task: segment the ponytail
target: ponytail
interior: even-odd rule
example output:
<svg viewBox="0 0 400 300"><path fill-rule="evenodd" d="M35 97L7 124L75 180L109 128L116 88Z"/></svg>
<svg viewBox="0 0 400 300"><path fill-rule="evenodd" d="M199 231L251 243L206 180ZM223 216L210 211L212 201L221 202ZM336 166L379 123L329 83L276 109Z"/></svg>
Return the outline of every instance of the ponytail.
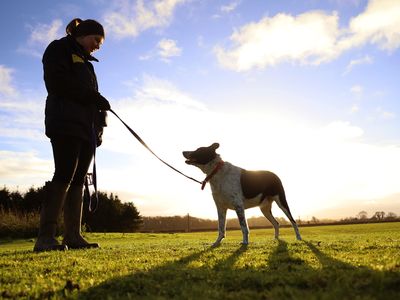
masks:
<svg viewBox="0 0 400 300"><path fill-rule="evenodd" d="M67 25L66 30L67 35L69 35L73 37L76 37L77 29L78 25L83 22L82 21L80 18L75 18Z"/></svg>

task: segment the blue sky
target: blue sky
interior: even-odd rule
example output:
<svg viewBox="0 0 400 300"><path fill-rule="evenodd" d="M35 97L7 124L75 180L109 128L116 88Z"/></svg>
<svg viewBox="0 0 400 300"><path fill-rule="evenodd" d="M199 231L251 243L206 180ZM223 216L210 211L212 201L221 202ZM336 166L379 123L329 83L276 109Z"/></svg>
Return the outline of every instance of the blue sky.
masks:
<svg viewBox="0 0 400 300"><path fill-rule="evenodd" d="M217 1L205 0L113 1L97 0L75 1L16 1L0 2L0 33L3 41L0 52L0 184L21 190L34 186L40 186L52 177L53 167L51 146L44 134L44 108L46 93L42 77L41 55L49 42L63 36L68 22L75 17L96 19L105 26L106 39L101 49L94 54L100 61L95 66L101 93L108 98L113 108L147 143L162 158L189 175L201 180L205 177L199 170L185 164L181 152L216 142L221 144L219 151L223 159L247 169L267 169L275 172L282 178L293 215L302 219L353 216L363 209L371 215L378 210L400 214L400 86L397 81L400 76L400 2L396 0L349 0ZM217 218L209 187L202 192L199 185L171 171L148 153L111 114L102 145L97 152L98 183L100 190L117 193L122 200L134 202L144 216L189 214L199 217ZM248 216L260 215L257 209L248 210ZM276 215L283 215L274 208Z"/></svg>

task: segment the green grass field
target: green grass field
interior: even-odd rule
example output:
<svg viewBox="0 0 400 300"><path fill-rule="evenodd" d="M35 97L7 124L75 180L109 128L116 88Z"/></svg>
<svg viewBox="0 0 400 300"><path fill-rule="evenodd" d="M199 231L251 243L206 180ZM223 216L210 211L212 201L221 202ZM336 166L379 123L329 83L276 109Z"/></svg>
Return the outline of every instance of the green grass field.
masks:
<svg viewBox="0 0 400 300"><path fill-rule="evenodd" d="M281 229L281 240L273 240L273 230L251 230L249 247L240 247L241 231L228 231L227 237L219 248L209 248L216 237L216 232L171 234L88 234L88 239L101 243L102 249L78 250L63 252L32 253L33 240L0 241L0 298L34 298L111 299L400 299L400 223L308 227L300 227L304 241L296 241L292 228Z"/></svg>

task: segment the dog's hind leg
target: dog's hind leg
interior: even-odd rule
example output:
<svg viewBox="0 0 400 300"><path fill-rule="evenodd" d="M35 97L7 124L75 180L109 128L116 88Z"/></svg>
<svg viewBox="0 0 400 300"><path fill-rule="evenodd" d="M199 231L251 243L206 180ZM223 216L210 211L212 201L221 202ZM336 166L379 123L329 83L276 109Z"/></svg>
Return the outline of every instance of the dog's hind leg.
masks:
<svg viewBox="0 0 400 300"><path fill-rule="evenodd" d="M248 225L247 222L245 215L245 210L243 206L238 206L234 208L238 217L240 226L242 231L243 237L242 245L248 245L249 231Z"/></svg>
<svg viewBox="0 0 400 300"><path fill-rule="evenodd" d="M270 222L273 226L275 231L275 239L278 239L279 237L279 224L273 216L271 212L272 200L269 199L268 198L262 206L260 206L260 209L263 214Z"/></svg>
<svg viewBox="0 0 400 300"><path fill-rule="evenodd" d="M297 224L292 216L287 204L286 199L284 200L286 204L287 205L283 205L280 200L280 196L279 199L275 199L277 204L279 207L285 214L291 223L294 229L296 236L297 240L301 240L301 236L299 232L299 230Z"/></svg>
<svg viewBox="0 0 400 300"><path fill-rule="evenodd" d="M220 245L221 241L225 238L226 226L226 216L227 210L228 209L224 208L217 207L218 217L218 235L217 240L213 243L212 247L216 247Z"/></svg>

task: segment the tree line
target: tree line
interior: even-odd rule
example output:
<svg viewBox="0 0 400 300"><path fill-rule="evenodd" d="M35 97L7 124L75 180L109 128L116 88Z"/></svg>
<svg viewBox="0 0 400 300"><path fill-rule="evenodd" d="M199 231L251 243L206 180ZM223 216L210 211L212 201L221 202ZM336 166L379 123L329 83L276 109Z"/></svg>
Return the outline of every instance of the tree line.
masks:
<svg viewBox="0 0 400 300"><path fill-rule="evenodd" d="M124 203L119 199L117 195L98 192L98 209L94 212L89 212L88 199L85 199L82 220L83 227L86 231L95 232L134 232L138 230L142 222L142 218L139 212L133 203ZM39 217L41 204L46 195L43 187L36 188L32 187L26 192L22 193L18 191L11 191L4 186L0 191L0 214L1 218L0 225L0 236L15 236L19 234L12 231L22 227L21 223L25 223L37 228L27 229L29 234L21 234L20 236L30 235L37 230L39 223ZM92 194L92 200L94 200L94 195Z"/></svg>
<svg viewBox="0 0 400 300"><path fill-rule="evenodd" d="M218 221L216 220L198 218L188 215L184 216L165 216L143 217L143 222L140 228L140 232L186 232L197 231L216 230L218 227ZM387 213L380 211L375 212L370 218L365 211L363 211L353 217L349 217L340 219L319 219L314 216L309 220L296 219L296 223L301 226L329 225L342 224L367 223L383 222L400 221L400 217L391 211ZM272 224L263 216L258 217L251 217L247 219L250 228L265 228L272 227ZM231 219L227 219L227 229L241 229L237 218L233 218ZM291 226L289 221L282 217L276 217L276 219L281 226Z"/></svg>
<svg viewBox="0 0 400 300"><path fill-rule="evenodd" d="M188 232L195 231L216 230L218 227L218 220L204 219L191 216L189 214L185 216L169 216L143 217L143 222L140 231L143 232ZM247 219L249 227L254 228L259 228L272 227L271 223L264 217L252 217ZM233 218L231 219L227 219L227 229L239 229L240 225L237 218ZM277 217L276 219L280 225L289 225L290 223L285 218Z"/></svg>
<svg viewBox="0 0 400 300"><path fill-rule="evenodd" d="M363 210L359 212L356 216L343 218L339 220L321 220L313 216L310 220L303 224L338 224L359 223L366 223L383 222L400 221L400 217L396 213L392 212L377 211L370 216L369 217L367 212Z"/></svg>
<svg viewBox="0 0 400 300"><path fill-rule="evenodd" d="M120 200L117 195L98 192L99 203L98 208L95 212L89 212L87 200L84 204L83 219L83 229L89 232L182 232L210 230L216 230L218 227L218 221L214 220L198 218L188 215L184 216L154 217L142 217L133 203L125 203ZM32 237L36 235L39 222L39 213L41 203L45 196L45 192L43 187L35 188L30 188L27 192L23 193L16 191L9 191L5 186L0 191L0 237L8 236L17 237ZM337 220L319 219L313 216L310 220L295 220L301 226L313 225L336 224L359 223L394 221L400 221L399 216L392 212L377 211L370 217L366 211L361 211L355 216ZM248 225L252 228L258 228L273 227L264 216L248 218ZM227 219L227 229L239 229L240 226L237 218ZM286 218L276 218L280 225L290 225ZM62 232L62 226L58 229Z"/></svg>

